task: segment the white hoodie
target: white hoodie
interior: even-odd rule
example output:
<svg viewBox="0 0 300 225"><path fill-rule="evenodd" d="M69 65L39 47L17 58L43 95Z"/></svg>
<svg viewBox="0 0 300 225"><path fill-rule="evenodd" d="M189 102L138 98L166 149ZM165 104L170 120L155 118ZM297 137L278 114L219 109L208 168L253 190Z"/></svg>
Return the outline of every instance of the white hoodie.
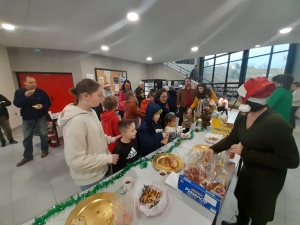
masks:
<svg viewBox="0 0 300 225"><path fill-rule="evenodd" d="M293 93L293 95L292 106L299 107L300 105L300 88L297 88Z"/></svg>
<svg viewBox="0 0 300 225"><path fill-rule="evenodd" d="M108 150L107 144L115 142L115 137L112 137L105 135L101 124L94 110L88 112L72 104L68 104L59 115L58 121L58 125L63 127L64 149L65 157L67 165L70 167L70 173L76 184L82 186L91 184L97 181L103 177L107 170L107 164L112 162L112 156Z"/></svg>

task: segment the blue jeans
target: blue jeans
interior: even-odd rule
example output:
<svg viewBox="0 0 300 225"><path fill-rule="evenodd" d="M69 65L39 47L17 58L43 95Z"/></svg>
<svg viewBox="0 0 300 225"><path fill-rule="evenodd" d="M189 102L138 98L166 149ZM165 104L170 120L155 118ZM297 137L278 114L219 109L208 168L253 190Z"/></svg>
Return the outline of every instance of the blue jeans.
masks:
<svg viewBox="0 0 300 225"><path fill-rule="evenodd" d="M34 132L34 130L36 127L39 131L41 142L41 148L42 152L48 152L49 147L48 147L47 124L46 116L43 116L43 117L37 120L23 120L22 129L23 129L24 141L23 139L24 152L23 156L27 159L33 159L33 145L32 140Z"/></svg>
<svg viewBox="0 0 300 225"><path fill-rule="evenodd" d="M108 177L109 176L104 175L106 176L103 177L99 180L91 184L83 186L80 186L81 191L84 191L90 188L99 183Z"/></svg>

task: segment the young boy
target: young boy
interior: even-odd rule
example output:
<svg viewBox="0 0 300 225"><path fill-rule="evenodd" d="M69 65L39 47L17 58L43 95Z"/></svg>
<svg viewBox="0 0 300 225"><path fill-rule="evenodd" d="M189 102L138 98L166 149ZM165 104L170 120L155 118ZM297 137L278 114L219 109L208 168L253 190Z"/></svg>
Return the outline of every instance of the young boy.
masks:
<svg viewBox="0 0 300 225"><path fill-rule="evenodd" d="M119 117L116 115L115 111L117 110L118 104L118 98L115 96L107 96L106 98L105 96L103 103L102 102L104 110L105 109L100 116L101 117L102 125L103 129L105 134L112 137L120 135L119 129L118 128L118 124L120 121ZM108 143L108 148L111 153L115 148L117 144L117 142L109 144Z"/></svg>
<svg viewBox="0 0 300 225"><path fill-rule="evenodd" d="M141 156L145 156L156 150L162 146L161 141L169 136L168 135L168 134L164 132L160 122L159 121L160 115L162 112L162 110L159 105L158 105L154 102L150 102L148 105L146 113L145 120L138 129L138 137L140 145L139 149L139 153Z"/></svg>
<svg viewBox="0 0 300 225"><path fill-rule="evenodd" d="M142 100L141 104L140 105L140 110L146 114L146 111L149 103L154 101L154 94L153 92L149 92L147 96L147 99ZM145 118L146 117L141 117L141 122L143 122Z"/></svg>
<svg viewBox="0 0 300 225"><path fill-rule="evenodd" d="M130 92L132 91L128 92L125 95L127 101L124 104L124 109L125 107L124 114L124 119L128 119L136 121L135 122L136 127L138 127L139 116L140 117L144 117L145 115L145 113L140 110L137 105L138 103L137 99L135 96L134 92Z"/></svg>
<svg viewBox="0 0 300 225"><path fill-rule="evenodd" d="M138 152L137 154L138 145L136 137L137 130L136 132L134 121L130 120L126 120L124 119L119 122L118 127L122 137L117 145L113 151L112 154L117 154L119 155L119 159L116 165L113 165L113 173L115 173L124 168L129 163L131 163L139 159Z"/></svg>

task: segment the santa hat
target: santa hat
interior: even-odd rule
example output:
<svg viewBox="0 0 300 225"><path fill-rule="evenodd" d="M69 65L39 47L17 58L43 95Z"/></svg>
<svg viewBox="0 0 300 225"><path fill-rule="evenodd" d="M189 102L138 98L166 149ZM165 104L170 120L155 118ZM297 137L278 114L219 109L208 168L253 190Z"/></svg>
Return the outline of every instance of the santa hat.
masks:
<svg viewBox="0 0 300 225"><path fill-rule="evenodd" d="M267 102L267 100L271 94L276 89L276 85L268 80L266 77L259 77L255 78L252 78L247 81L240 87L237 89L239 96L244 97L243 104L240 105L239 110L243 112L249 112L251 108L250 106L246 104L247 100L258 104L265 105Z"/></svg>
<svg viewBox="0 0 300 225"><path fill-rule="evenodd" d="M106 87L110 86L110 83L106 82L105 81L104 87Z"/></svg>

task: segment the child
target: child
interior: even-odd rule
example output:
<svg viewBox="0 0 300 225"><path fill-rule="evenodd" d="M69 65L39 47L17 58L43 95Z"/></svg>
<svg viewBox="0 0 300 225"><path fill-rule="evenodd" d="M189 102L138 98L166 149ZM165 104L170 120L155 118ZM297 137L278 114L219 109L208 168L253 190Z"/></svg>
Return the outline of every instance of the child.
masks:
<svg viewBox="0 0 300 225"><path fill-rule="evenodd" d="M149 103L154 101L154 94L153 92L149 92L147 98L148 99L145 99L141 102L140 109L142 112L146 113L147 108ZM143 122L145 118L144 116L142 117L141 118L141 122Z"/></svg>
<svg viewBox="0 0 300 225"><path fill-rule="evenodd" d="M99 83L93 80L86 78L81 81L74 87L70 89L70 93L75 96L74 104L67 105L59 115L58 122L59 126L63 126L64 152L67 165L70 167L70 173L76 184L80 186L81 190L83 191L93 186L104 179L108 168L107 164L116 164L118 160L119 156L115 154L112 155L108 150L107 144L115 142L121 136L112 137L105 135L100 122L96 114L92 108L98 106L102 98L102 94L103 90Z"/></svg>
<svg viewBox="0 0 300 225"><path fill-rule="evenodd" d="M130 119L135 121L136 128L137 126L138 128L139 117L141 117L145 116L145 113L140 110L137 105L137 99L135 96L134 92L130 91L125 94L127 100L124 105L124 119Z"/></svg>
<svg viewBox="0 0 300 225"><path fill-rule="evenodd" d="M103 104L104 110L102 114L101 115L102 124L103 128L105 134L111 136L116 136L120 135L120 134L118 127L118 123L121 121L115 112L116 110L117 112L118 104L118 98L115 96L108 96L104 98ZM113 142L115 143L108 144L108 148L111 153L115 148L117 144L117 142Z"/></svg>
<svg viewBox="0 0 300 225"><path fill-rule="evenodd" d="M176 123L177 123L176 119L177 117L172 113L168 113L165 117L165 122L166 126L164 131L167 132L169 137L163 140L162 143L165 144L166 144L173 141L175 139L180 137L187 138L189 137L189 134L182 134L182 128L178 127L177 131L176 128Z"/></svg>
<svg viewBox="0 0 300 225"><path fill-rule="evenodd" d="M192 109L190 108L188 108L186 112L183 115L183 119L182 126L186 129L182 132L185 133L189 132L189 131L191 127L192 123L194 123L195 119L194 121L194 116L192 112Z"/></svg>
<svg viewBox="0 0 300 225"><path fill-rule="evenodd" d="M161 141L169 136L168 135L165 131L164 133L160 121L159 123L160 114L162 113L162 109L154 102L150 102L148 105L146 113L145 120L138 129L138 137L140 145L139 148L139 153L141 156L145 156L151 153L161 147L162 145Z"/></svg>
<svg viewBox="0 0 300 225"><path fill-rule="evenodd" d="M116 165L113 165L113 173L115 173L124 168L129 163L135 162L135 161L139 159L138 152L137 154L138 145L136 137L137 130L136 132L134 121L130 120L126 120L124 119L119 122L118 127L122 137L112 153L114 154L118 154L119 155L119 159Z"/></svg>

